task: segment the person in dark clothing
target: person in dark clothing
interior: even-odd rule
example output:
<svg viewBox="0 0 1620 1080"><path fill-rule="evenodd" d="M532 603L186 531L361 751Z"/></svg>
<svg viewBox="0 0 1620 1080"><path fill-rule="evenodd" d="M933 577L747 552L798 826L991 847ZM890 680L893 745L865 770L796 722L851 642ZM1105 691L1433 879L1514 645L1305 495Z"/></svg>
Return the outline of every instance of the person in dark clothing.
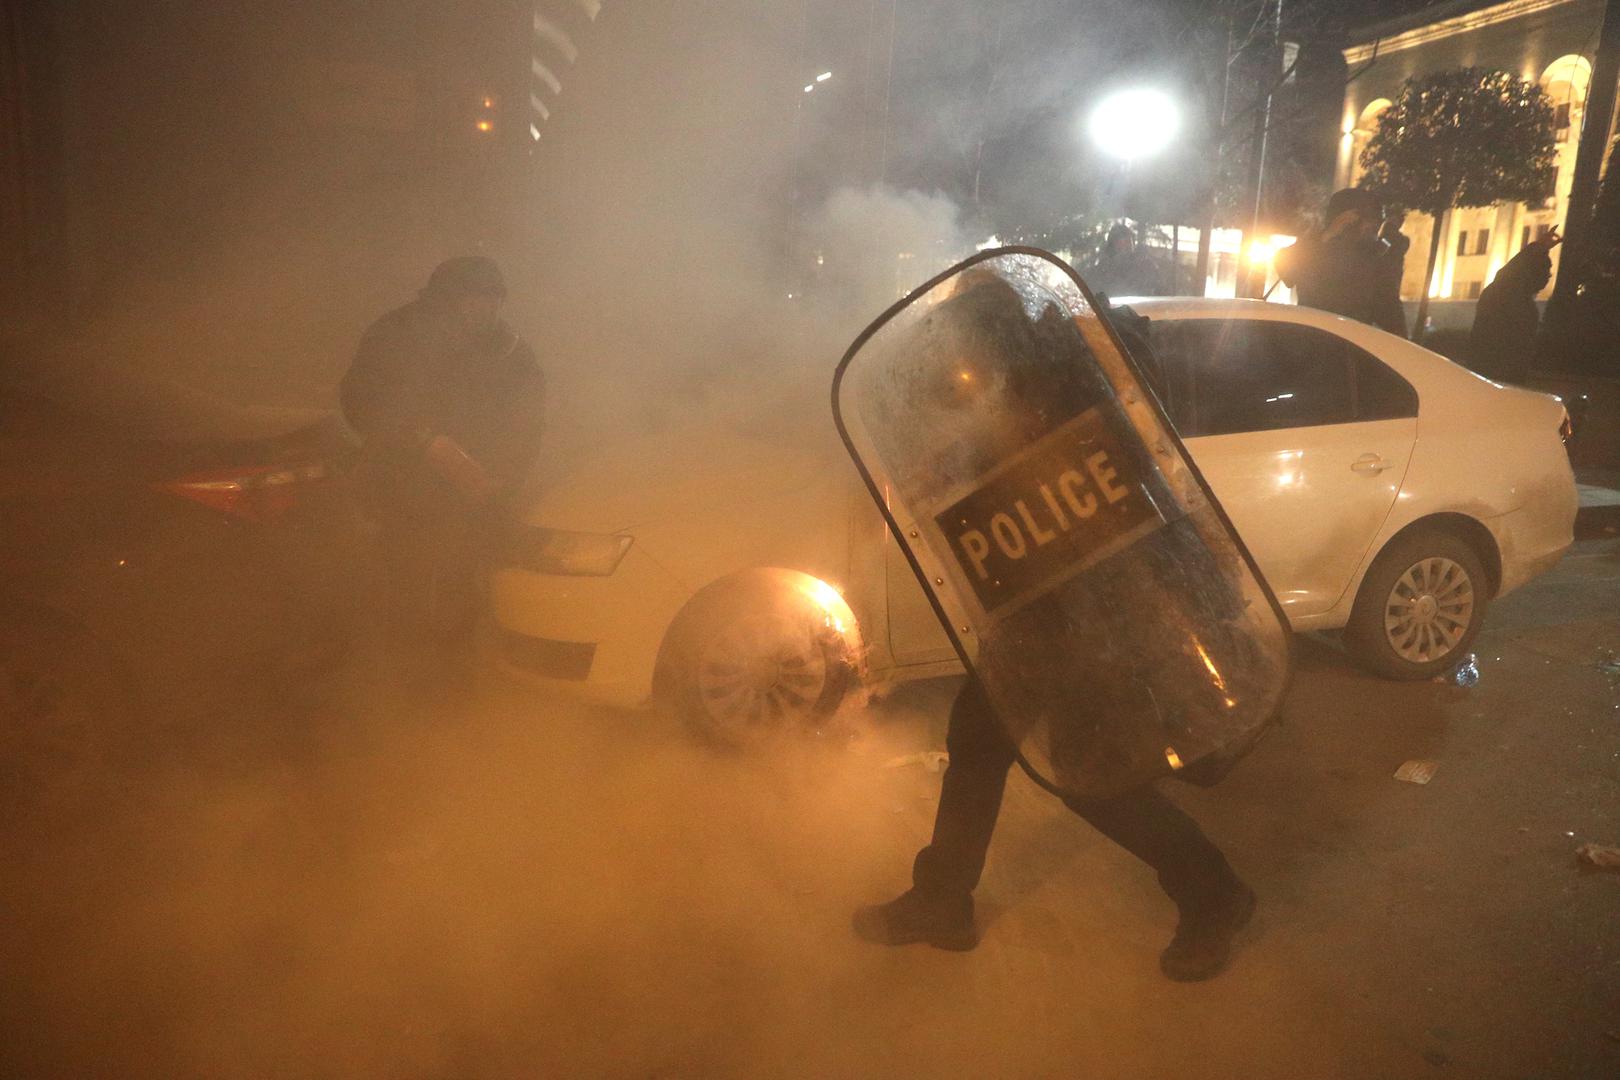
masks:
<svg viewBox="0 0 1620 1080"><path fill-rule="evenodd" d="M946 950L969 950L977 944L972 893L978 883L1000 809L1007 775L1017 756L1015 748L995 718L981 688L970 677L952 706L947 737L948 757L932 839L914 858L912 888L890 903L862 908L854 914L854 928L861 937L880 944L897 945L924 942ZM1151 785L1115 798L1091 803L1065 796L1064 803L1076 814L1152 868L1180 914L1177 931L1161 957L1161 969L1169 979L1194 982L1217 975L1229 961L1234 936L1251 918L1257 899L1194 820Z"/></svg>
<svg viewBox="0 0 1620 1080"><path fill-rule="evenodd" d="M366 332L339 391L344 417L364 441L362 483L381 531L390 629L395 636L450 656L467 644L476 621L481 554L491 530L538 454L544 407L544 378L531 349L498 315L507 290L498 266L486 257L460 257L439 264L416 300L379 318Z"/></svg>
<svg viewBox="0 0 1620 1080"><path fill-rule="evenodd" d="M1400 291L1406 256L1410 248L1410 239L1401 232L1404 214L1397 214L1385 218L1378 229L1377 238L1388 245L1388 250L1378 259L1379 275L1375 300L1376 310L1374 324L1404 337L1408 335L1408 326L1400 295Z"/></svg>
<svg viewBox="0 0 1620 1080"><path fill-rule="evenodd" d="M1477 373L1495 381L1516 384L1524 382L1533 354L1541 316L1534 299L1551 279L1551 250L1561 239L1555 231L1528 244L1499 271L1478 299L1466 354L1468 367Z"/></svg>
<svg viewBox="0 0 1620 1080"><path fill-rule="evenodd" d="M1087 277L1097 290L1113 297L1163 295L1166 291L1164 277L1155 261L1138 248L1134 234L1127 225L1118 222L1109 231L1104 248Z"/></svg>
<svg viewBox="0 0 1620 1080"><path fill-rule="evenodd" d="M960 472L981 472L1043 437L1063 416L1076 415L1097 391L1097 380L1085 375L1090 365L1072 323L1053 307L1032 322L1019 295L998 277L969 272L961 276L956 293L911 330L915 338L892 347L951 358L949 370L978 367L1003 373L1006 395L995 408L968 409L988 380L944 381L923 398L899 397L909 407L921 399L931 403L927 423L912 424L878 409L872 413L879 453L885 460L917 466L917 475L897 474L894 485L912 497L928 498L934 484L952 484ZM966 950L977 945L973 901L1001 804L1007 773L1019 755L978 678L970 675L952 707L947 738L948 759L931 843L914 858L911 889L888 903L861 908L853 918L855 933L867 940L890 946L924 942L943 949ZM1175 936L1161 957L1161 968L1172 980L1189 981L1211 978L1228 963L1234 936L1252 916L1256 898L1194 821L1149 783L1112 798L1093 800L1062 796L1068 808L1151 867L1182 915ZM1053 593L1005 617L1023 623L1023 631L980 640L980 669L1037 672L1052 665L1075 664L1074 648L1097 651L1072 617L1074 610ZM1062 729L1085 733L1086 756L1099 752L1094 732L1124 722L1127 694L1095 681L1074 693L1075 713ZM1147 344L1146 320L1124 308L1106 311L1157 394L1164 392L1159 367ZM1113 588L1129 594L1131 571L1115 569ZM1055 355L1073 360L1067 363L1019 363ZM980 359L979 352L990 340L999 359ZM1155 605L1146 603L1137 618L1154 619ZM949 426L951 436L941 442L936 432ZM1010 652L998 652L1008 640L1017 643Z"/></svg>
<svg viewBox="0 0 1620 1080"><path fill-rule="evenodd" d="M1335 192L1327 202L1324 228L1277 253L1276 266L1281 280L1295 290L1300 304L1348 317L1405 337L1406 324L1397 293L1408 243L1392 243L1386 235L1380 235L1383 208L1377 197L1364 189L1350 188Z"/></svg>

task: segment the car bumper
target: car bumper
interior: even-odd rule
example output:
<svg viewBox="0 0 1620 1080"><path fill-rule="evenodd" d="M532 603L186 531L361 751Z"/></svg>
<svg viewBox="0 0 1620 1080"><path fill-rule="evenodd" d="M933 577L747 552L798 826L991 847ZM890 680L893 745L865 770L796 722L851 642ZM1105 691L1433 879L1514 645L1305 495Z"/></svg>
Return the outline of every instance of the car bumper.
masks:
<svg viewBox="0 0 1620 1080"><path fill-rule="evenodd" d="M633 546L614 574L604 577L546 575L518 569L502 569L492 577L490 594L493 629L488 646L493 663L506 676L561 696L617 706L637 706L651 696L654 669L666 629L691 593L642 551Z"/></svg>
<svg viewBox="0 0 1620 1080"><path fill-rule="evenodd" d="M1554 567L1573 544L1575 519L1578 509L1578 490L1570 476L1565 483L1550 483L1520 508L1486 522L1496 540L1501 557L1502 573L1497 595L1505 595Z"/></svg>

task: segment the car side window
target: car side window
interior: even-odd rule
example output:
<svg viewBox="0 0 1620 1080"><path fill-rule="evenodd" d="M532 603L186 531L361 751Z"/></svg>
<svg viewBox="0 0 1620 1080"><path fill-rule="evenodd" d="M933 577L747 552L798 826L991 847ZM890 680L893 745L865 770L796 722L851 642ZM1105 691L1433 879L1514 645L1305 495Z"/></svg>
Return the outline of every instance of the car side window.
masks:
<svg viewBox="0 0 1620 1080"><path fill-rule="evenodd" d="M1206 334L1201 331L1208 321L1174 320L1156 320L1150 322L1148 331L1149 343L1159 363L1162 375L1162 403L1173 426L1184 438L1194 432L1195 418L1193 414L1192 381L1193 377L1191 357L1201 354Z"/></svg>
<svg viewBox="0 0 1620 1080"><path fill-rule="evenodd" d="M1370 354L1334 334L1308 326L1277 321L1237 319L1195 319L1155 323L1155 344L1173 382L1181 389L1170 418L1184 438L1337 424L1417 415L1417 396L1410 384Z"/></svg>
<svg viewBox="0 0 1620 1080"><path fill-rule="evenodd" d="M1417 416L1419 400L1416 390L1407 380L1369 353L1350 345L1356 364L1357 419L1363 421L1412 418Z"/></svg>

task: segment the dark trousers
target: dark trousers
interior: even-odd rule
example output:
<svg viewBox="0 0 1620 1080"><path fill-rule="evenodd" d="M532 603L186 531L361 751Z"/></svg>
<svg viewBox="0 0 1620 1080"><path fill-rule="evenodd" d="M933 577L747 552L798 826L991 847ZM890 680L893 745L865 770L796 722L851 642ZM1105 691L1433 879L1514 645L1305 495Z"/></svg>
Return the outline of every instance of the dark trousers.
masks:
<svg viewBox="0 0 1620 1080"><path fill-rule="evenodd" d="M435 516L398 514L381 518L378 539L382 572L382 613L387 649L398 684L414 697L429 701L466 691L472 677L474 637L483 602L482 579L485 567L485 545L476 520L458 512Z"/></svg>
<svg viewBox="0 0 1620 1080"><path fill-rule="evenodd" d="M949 756L931 844L919 852L914 863L914 886L921 892L942 895L969 894L978 884L1001 804L1008 771L1016 759L1016 749L997 721L977 682L970 678L952 706L947 741ZM1155 870L1162 888L1185 914L1209 908L1238 883L1227 860L1186 813L1150 785L1106 801L1063 800L1077 815Z"/></svg>

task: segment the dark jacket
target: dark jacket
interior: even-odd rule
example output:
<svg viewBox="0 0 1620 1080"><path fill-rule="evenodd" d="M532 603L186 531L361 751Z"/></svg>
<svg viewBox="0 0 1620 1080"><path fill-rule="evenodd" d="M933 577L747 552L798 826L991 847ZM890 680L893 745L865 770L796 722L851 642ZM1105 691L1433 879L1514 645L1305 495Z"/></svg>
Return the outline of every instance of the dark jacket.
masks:
<svg viewBox="0 0 1620 1080"><path fill-rule="evenodd" d="M1296 291L1299 304L1338 314L1405 336L1406 325L1398 300L1399 279L1405 252L1381 240L1342 236L1325 240L1314 234L1277 253L1276 265L1281 279ZM1389 301L1394 288L1394 305Z"/></svg>
<svg viewBox="0 0 1620 1080"><path fill-rule="evenodd" d="M1392 237L1388 238L1389 248L1378 256L1378 278L1374 297L1375 309L1373 324L1403 337L1409 333L1405 313L1400 297L1400 290L1406 256L1410 246L1410 239L1397 231Z"/></svg>
<svg viewBox="0 0 1620 1080"><path fill-rule="evenodd" d="M1468 366L1477 373L1501 382L1522 383L1532 361L1540 318L1535 296L1547 283L1550 273L1550 255L1540 248L1524 248L1505 265L1481 294L1477 303L1466 356Z"/></svg>
<svg viewBox="0 0 1620 1080"><path fill-rule="evenodd" d="M1105 293L1111 297L1164 295L1167 291L1165 277L1157 260L1138 249L1122 253L1105 251L1086 275L1087 282L1096 291Z"/></svg>
<svg viewBox="0 0 1620 1080"><path fill-rule="evenodd" d="M427 465L423 449L437 435L448 435L483 468L499 489L509 489L524 478L538 453L544 413L544 377L529 346L503 322L484 335L468 332L445 303L430 295L382 316L367 330L340 388L341 406L349 425L365 439L368 459L391 495L422 508L452 497L450 486Z"/></svg>

